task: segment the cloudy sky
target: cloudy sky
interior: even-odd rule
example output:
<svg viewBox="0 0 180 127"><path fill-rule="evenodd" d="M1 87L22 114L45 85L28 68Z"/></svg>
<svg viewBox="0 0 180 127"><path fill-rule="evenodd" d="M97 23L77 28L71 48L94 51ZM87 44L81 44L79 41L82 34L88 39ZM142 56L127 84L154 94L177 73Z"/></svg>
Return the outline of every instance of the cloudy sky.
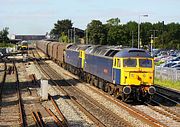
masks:
<svg viewBox="0 0 180 127"><path fill-rule="evenodd" d="M82 29L86 28L87 24L91 22L91 20L96 19L100 20L104 23L109 19L119 17L122 23L126 23L129 21L134 21L138 22L138 16L144 14L148 14L148 17L141 17L141 22L146 22L146 21L154 23L160 21L165 21L166 24L172 22L176 22L180 23L180 0L0 0L0 31L5 27L10 27L10 34L44 34L52 29L55 22L59 19L59 20L68 19L72 20L74 26Z"/></svg>

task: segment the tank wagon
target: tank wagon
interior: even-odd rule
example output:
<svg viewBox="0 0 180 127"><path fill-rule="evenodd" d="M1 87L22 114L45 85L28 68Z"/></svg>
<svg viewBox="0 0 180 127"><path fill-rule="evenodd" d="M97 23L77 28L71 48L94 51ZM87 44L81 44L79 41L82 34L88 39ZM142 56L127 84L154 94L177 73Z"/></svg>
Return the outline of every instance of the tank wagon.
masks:
<svg viewBox="0 0 180 127"><path fill-rule="evenodd" d="M130 48L121 49L120 47L116 46L87 45L65 44L58 43L60 44L49 42L47 45L47 42L37 42L37 48L41 49L44 53L43 45L41 48L38 43L45 43L46 47L45 51L49 51L46 54L56 62L69 71L77 75L82 79L87 82L101 89L118 98L120 98L124 101L131 100L146 101L150 99L155 92L154 83L154 60L147 51L142 49ZM53 53L51 53L51 49Z"/></svg>

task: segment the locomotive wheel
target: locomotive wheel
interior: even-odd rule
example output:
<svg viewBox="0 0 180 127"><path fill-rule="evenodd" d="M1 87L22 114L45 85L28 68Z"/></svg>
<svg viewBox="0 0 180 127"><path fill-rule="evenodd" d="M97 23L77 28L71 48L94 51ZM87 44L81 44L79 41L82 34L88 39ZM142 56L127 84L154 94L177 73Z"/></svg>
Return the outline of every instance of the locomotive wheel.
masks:
<svg viewBox="0 0 180 127"><path fill-rule="evenodd" d="M98 86L98 79L94 79L94 84L97 88Z"/></svg>
<svg viewBox="0 0 180 127"><path fill-rule="evenodd" d="M98 83L98 87L103 90L104 90L104 83L101 79Z"/></svg>
<svg viewBox="0 0 180 127"><path fill-rule="evenodd" d="M84 73L81 71L79 71L79 78L82 80L84 80Z"/></svg>
<svg viewBox="0 0 180 127"><path fill-rule="evenodd" d="M90 85L93 85L93 79L90 80Z"/></svg>
<svg viewBox="0 0 180 127"><path fill-rule="evenodd" d="M105 86L104 91L107 92L108 90L108 83L106 83Z"/></svg>
<svg viewBox="0 0 180 127"><path fill-rule="evenodd" d="M110 85L109 85L107 90L108 94L112 95L113 93L113 87Z"/></svg>
<svg viewBox="0 0 180 127"><path fill-rule="evenodd" d="M91 78L89 74L87 74L86 79L87 83L90 83L91 79Z"/></svg>
<svg viewBox="0 0 180 127"><path fill-rule="evenodd" d="M117 98L120 96L120 91L121 90L117 89L113 92L114 97Z"/></svg>

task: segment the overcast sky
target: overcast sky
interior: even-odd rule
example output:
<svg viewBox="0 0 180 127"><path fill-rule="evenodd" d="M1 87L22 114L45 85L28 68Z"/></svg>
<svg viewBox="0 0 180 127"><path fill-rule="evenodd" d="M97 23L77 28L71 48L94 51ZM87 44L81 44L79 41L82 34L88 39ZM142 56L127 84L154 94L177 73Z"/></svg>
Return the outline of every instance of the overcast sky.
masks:
<svg viewBox="0 0 180 127"><path fill-rule="evenodd" d="M69 19L73 21L73 26L78 28L85 29L87 25L91 20L96 19L100 20L104 23L109 19L119 17L122 23L126 23L129 21L134 21L138 22L138 16L144 14L148 14L148 17L141 17L141 22L150 22L154 23L160 21L165 21L166 24L172 22L180 22L180 0L0 0L0 30L5 27L10 27L10 34L44 34L49 31L53 28L54 24L57 20Z"/></svg>

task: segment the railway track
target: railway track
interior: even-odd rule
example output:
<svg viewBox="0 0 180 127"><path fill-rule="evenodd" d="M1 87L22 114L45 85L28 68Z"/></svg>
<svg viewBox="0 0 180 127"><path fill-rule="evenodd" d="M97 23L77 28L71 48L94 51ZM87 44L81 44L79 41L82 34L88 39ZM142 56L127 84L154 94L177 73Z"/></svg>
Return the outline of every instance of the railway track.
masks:
<svg viewBox="0 0 180 127"><path fill-rule="evenodd" d="M118 104L117 105L122 107L126 109L131 115L136 117L136 118L140 119L147 124L151 125L152 126L167 126L161 123L149 116L141 112L136 109L135 109L124 103L116 99L108 99L110 100L114 103ZM72 86L67 89L72 89L72 87L74 88L73 89L71 93L76 93L77 91L81 91L77 93L83 93L82 91L78 90L75 88L74 87L76 87L71 84L68 85ZM51 68L49 66L44 63L43 64L41 63L40 65L46 65L46 69L43 70L48 70L48 68ZM51 75L54 77L56 75L58 75L57 72L53 72L55 73ZM55 77L58 79L62 79L62 77L60 76ZM89 95L83 95L84 97L87 96L86 97ZM50 69L51 71L53 70L51 69ZM109 96L110 95L105 95L108 96ZM83 98L81 97L80 97L81 99ZM103 96L105 96L104 94ZM110 97L106 97L108 98ZM95 101L94 103L96 103Z"/></svg>
<svg viewBox="0 0 180 127"><path fill-rule="evenodd" d="M157 96L160 96L165 99L170 101L176 105L176 106L180 106L180 92L176 90L175 90L165 87L159 85L155 85L157 92L156 91Z"/></svg>
<svg viewBox="0 0 180 127"><path fill-rule="evenodd" d="M12 62L11 67L14 68L14 74L7 75L6 71L8 71L5 69L3 81L1 84L1 109L0 120L0 124L3 126L12 126L16 125L17 126L26 127L26 123L25 114L23 109L23 105L22 101L21 94L19 87L19 81L18 74L16 66L14 62ZM6 80L11 78L15 82L10 83L8 82L7 84ZM16 122L19 121L18 123ZM7 68L6 66L5 68Z"/></svg>
<svg viewBox="0 0 180 127"><path fill-rule="evenodd" d="M20 86L18 72L17 68L15 64L15 62L13 62L13 64L15 71L14 69L16 77L17 89L18 99L19 109L20 115L19 113L20 117L20 126L22 127L26 127L27 125L25 117L25 113L23 108L24 108L21 95Z"/></svg>
<svg viewBox="0 0 180 127"><path fill-rule="evenodd" d="M104 127L107 126L133 126L128 123L128 122L123 120L118 116L115 114L114 114L102 105L101 105L87 95L82 91L81 91L67 83L63 78L54 71L52 71L52 67L51 69L48 64L44 62L42 63L39 61L38 61L41 69L51 82L57 86L58 90L62 92L71 99L74 104L83 112L98 126ZM56 81L58 80L62 80L60 82ZM76 93L77 94L72 94L72 93ZM100 121L100 117L101 119ZM68 87L69 86L71 87Z"/></svg>
<svg viewBox="0 0 180 127"><path fill-rule="evenodd" d="M1 115L1 110L2 104L1 106L2 100L2 94L3 90L2 92L4 84L6 79L7 69L7 65L5 61L4 63L4 69L3 76L2 80L0 84L0 113Z"/></svg>
<svg viewBox="0 0 180 127"><path fill-rule="evenodd" d="M138 110L141 110L142 106L143 107L147 107L151 109L155 112L159 113L160 114L164 117L168 117L168 118L172 119L172 121L170 121L174 124L177 123L176 126L178 126L180 121L180 117L178 113L173 111L167 107L166 107L155 101L152 101L153 103L154 104L150 103L145 103L145 106L144 106L141 104L139 105L142 105L140 108L138 108L135 106L133 106L134 108L131 109L137 108ZM167 123L162 126L169 126L169 123L166 122ZM158 121L161 120L159 121L163 121L164 118L160 119L162 118L159 118ZM94 90L94 87L93 86L89 86L89 85L86 87L92 87ZM97 92L102 91L98 89ZM153 117L154 119L157 117ZM70 76L71 78L71 75L67 75ZM105 94L107 93L102 92ZM150 109L145 108L148 110ZM108 93L107 96L109 96ZM126 105L129 106L131 105ZM174 121L174 123L172 122L173 121ZM164 123L164 122L160 122L163 123ZM74 78L73 76L72 78ZM96 87L95 89L97 89Z"/></svg>
<svg viewBox="0 0 180 127"><path fill-rule="evenodd" d="M147 103L145 102L144 104L151 108L153 110L161 114L173 119L174 120L178 122L180 122L180 115L177 113L162 105L158 102L154 100L150 101L152 102Z"/></svg>

